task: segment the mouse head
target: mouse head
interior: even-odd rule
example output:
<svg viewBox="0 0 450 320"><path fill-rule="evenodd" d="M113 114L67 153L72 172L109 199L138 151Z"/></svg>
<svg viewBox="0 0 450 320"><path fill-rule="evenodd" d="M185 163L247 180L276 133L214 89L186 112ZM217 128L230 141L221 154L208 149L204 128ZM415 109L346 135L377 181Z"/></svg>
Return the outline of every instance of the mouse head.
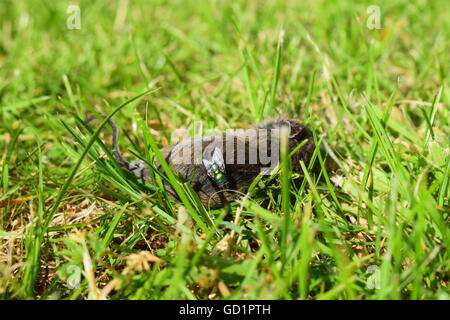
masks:
<svg viewBox="0 0 450 320"><path fill-rule="evenodd" d="M281 120L275 120L264 123L258 127L260 128L273 129L279 129L283 127L289 128L289 150L292 151L300 144L306 140L306 142L292 157L292 166L294 172L301 172L301 169L299 161L303 161L307 165L312 156L315 147L314 144L314 139L311 130L296 120L292 119L283 119Z"/></svg>

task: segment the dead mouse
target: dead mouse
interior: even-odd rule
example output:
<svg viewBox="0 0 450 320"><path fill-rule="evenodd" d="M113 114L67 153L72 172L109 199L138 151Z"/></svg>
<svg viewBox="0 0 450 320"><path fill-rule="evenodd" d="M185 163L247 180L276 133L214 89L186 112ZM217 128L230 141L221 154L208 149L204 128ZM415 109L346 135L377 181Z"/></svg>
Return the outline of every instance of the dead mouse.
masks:
<svg viewBox="0 0 450 320"><path fill-rule="evenodd" d="M209 208L222 206L241 197L246 191L254 179L262 172L267 174L278 165L280 153L280 134L282 128L286 128L288 136L288 144L289 152L293 151L299 144L304 143L291 158L293 172L301 174L300 160L307 165L314 151L315 147L311 130L296 120L288 119L280 119L263 123L245 130L238 130L208 135L202 137L186 139L162 150L163 156L175 174L181 177L190 184L204 205ZM144 161L140 160L129 163L123 158L118 145L118 139L119 129L113 120L108 120L113 132L112 144L114 157L120 165L140 178L151 182L149 177L148 164ZM173 189L167 185L167 190L173 199L178 199ZM164 172L159 163L155 161L158 171ZM92 121L96 117L89 117L86 122Z"/></svg>

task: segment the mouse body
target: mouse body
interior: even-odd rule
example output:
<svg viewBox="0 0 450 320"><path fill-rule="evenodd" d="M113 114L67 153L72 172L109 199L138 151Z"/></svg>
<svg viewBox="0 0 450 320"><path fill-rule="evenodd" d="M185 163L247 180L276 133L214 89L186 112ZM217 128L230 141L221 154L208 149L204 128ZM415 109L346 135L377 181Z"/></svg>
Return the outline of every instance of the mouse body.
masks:
<svg viewBox="0 0 450 320"><path fill-rule="evenodd" d="M189 138L163 149L162 153L174 174L190 184L203 204L208 208L220 207L241 197L246 191L253 181L260 173L269 174L278 165L280 156L280 136L282 128L286 128L288 149L291 153L299 144L304 143L291 157L293 172L301 174L300 160L307 165L314 151L315 147L311 130L296 120L290 119L277 119L279 120L268 121L245 130L235 130L222 133L217 133L195 138ZM144 161L140 160L129 163L123 157L118 146L118 127L111 119L109 123L113 131L113 155L117 162L123 167L138 177L150 182L148 164ZM170 185L166 185L166 190L173 199L179 199ZM159 162L155 160L156 167L160 172L164 172Z"/></svg>

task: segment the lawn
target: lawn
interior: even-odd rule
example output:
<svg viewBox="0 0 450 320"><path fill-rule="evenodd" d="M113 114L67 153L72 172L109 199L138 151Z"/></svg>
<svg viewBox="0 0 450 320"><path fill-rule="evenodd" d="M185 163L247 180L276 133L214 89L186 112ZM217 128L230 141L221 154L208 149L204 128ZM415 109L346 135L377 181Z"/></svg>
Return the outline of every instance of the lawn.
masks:
<svg viewBox="0 0 450 320"><path fill-rule="evenodd" d="M450 299L450 208L449 204L450 148L450 2L446 0L426 1L253 0L245 1L129 1L1 0L0 19L0 299ZM179 132L186 131L194 136L197 126L223 131L232 128L243 128L279 116L298 119L313 131L316 149L309 165L302 164L303 182L295 185L288 166L256 180L245 197L222 208L211 209L201 205L189 185L169 173L161 175L150 169L158 183L146 183L123 170L111 156L111 131L98 120L86 126L82 121L91 115L111 115L121 128L119 142L126 160L144 159L151 165L161 149L177 141ZM170 200L162 183L165 178L176 187L181 201Z"/></svg>

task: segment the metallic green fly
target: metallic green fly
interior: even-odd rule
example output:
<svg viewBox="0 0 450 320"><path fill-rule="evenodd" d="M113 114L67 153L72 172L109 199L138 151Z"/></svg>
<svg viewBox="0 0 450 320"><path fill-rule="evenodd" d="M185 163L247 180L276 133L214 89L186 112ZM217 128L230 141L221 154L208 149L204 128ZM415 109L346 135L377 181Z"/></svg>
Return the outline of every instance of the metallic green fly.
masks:
<svg viewBox="0 0 450 320"><path fill-rule="evenodd" d="M215 148L212 157L211 161L204 158L202 161L206 169L208 175L215 183L219 189L223 189L229 187L229 181L225 169L225 165L222 152L219 148Z"/></svg>

